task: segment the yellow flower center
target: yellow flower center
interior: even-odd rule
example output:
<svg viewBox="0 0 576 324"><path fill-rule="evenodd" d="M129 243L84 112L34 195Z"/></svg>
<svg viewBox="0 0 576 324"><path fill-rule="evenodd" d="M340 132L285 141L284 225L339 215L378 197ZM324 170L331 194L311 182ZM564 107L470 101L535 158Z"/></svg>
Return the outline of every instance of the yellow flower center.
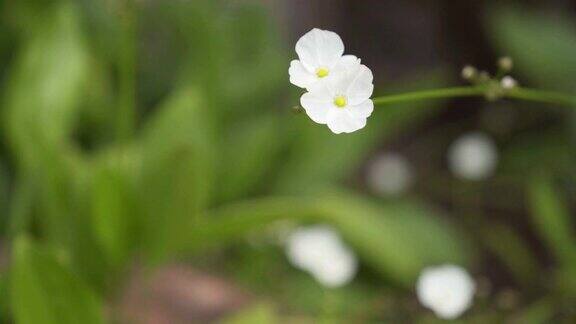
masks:
<svg viewBox="0 0 576 324"><path fill-rule="evenodd" d="M329 70L325 68L319 68L316 70L316 74L318 76L316 77L323 78L329 75Z"/></svg>
<svg viewBox="0 0 576 324"><path fill-rule="evenodd" d="M342 95L339 95L334 98L334 105L338 107L339 108L343 108L347 105L347 101L346 97Z"/></svg>

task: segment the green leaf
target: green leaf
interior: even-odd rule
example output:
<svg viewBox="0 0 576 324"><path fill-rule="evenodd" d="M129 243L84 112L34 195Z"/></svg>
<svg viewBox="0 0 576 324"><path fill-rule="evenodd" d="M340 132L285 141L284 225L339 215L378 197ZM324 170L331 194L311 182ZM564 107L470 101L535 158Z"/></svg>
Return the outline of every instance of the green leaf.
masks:
<svg viewBox="0 0 576 324"><path fill-rule="evenodd" d="M305 114L291 117L290 134L294 139L290 154L285 157L285 166L279 171L277 189L281 192L296 193L316 191L320 188L331 185L348 175L386 138L431 114L435 111L443 101L423 102L376 107L365 128L351 134L333 134L326 126L313 123ZM402 88L404 90L408 88L431 88L443 84L443 79L437 72L429 76Z"/></svg>
<svg viewBox="0 0 576 324"><path fill-rule="evenodd" d="M72 182L76 174L76 153L71 136L76 125L79 103L86 88L89 68L89 57L82 34L77 9L71 2L62 1L50 5L38 11L37 24L29 30L30 35L24 39L8 79L2 119L5 123L2 130L7 132L7 137L20 172L26 175L19 178L32 177L34 199L16 207L16 213L29 216L25 205L29 203L40 211L42 217L37 218L40 233L46 237L48 242L55 245L71 247L72 243L70 239L77 230L71 225L73 198ZM18 185L22 192L21 201L27 200L28 184ZM23 218L14 221L20 229L30 223Z"/></svg>
<svg viewBox="0 0 576 324"><path fill-rule="evenodd" d="M198 90L190 88L183 88L174 93L145 127L141 144L142 156L142 172L138 184L142 198L143 243L152 260L159 261L168 255L172 245L187 235L182 225L198 218L210 199L214 156L214 144L210 123L205 110L208 109Z"/></svg>
<svg viewBox="0 0 576 324"><path fill-rule="evenodd" d="M531 287L537 281L537 277L539 273L539 268L538 263L533 254L530 247L526 243L511 227L503 224L493 223L485 227L482 231L483 240L488 247L499 259L507 268L510 273L514 276L517 282L527 287Z"/></svg>
<svg viewBox="0 0 576 324"><path fill-rule="evenodd" d="M574 77L576 70L576 26L570 16L550 12L532 11L524 7L515 7L499 5L490 10L485 23L498 51L504 55L508 55L512 57L519 71L527 76L534 83L543 87L563 90L574 91Z"/></svg>
<svg viewBox="0 0 576 324"><path fill-rule="evenodd" d="M5 106L5 127L18 158L27 165L38 165L43 161L43 149L50 150L66 141L73 129L77 115L78 103L86 84L89 61L78 20L76 8L68 3L64 2L58 5L51 6L43 13L42 22L30 39L25 42L8 81Z"/></svg>
<svg viewBox="0 0 576 324"><path fill-rule="evenodd" d="M535 229L561 264L568 269L576 270L576 236L573 231L574 228L569 211L566 207L553 185L551 178L545 175L537 175L532 177L529 183L528 192L531 210L531 214Z"/></svg>
<svg viewBox="0 0 576 324"><path fill-rule="evenodd" d="M11 305L16 322L20 324L51 324L104 323L103 314L103 308L101 302L91 289L72 273L58 262L52 255L42 251L28 238L21 236L15 242L12 256L13 260L11 271Z"/></svg>
<svg viewBox="0 0 576 324"><path fill-rule="evenodd" d="M220 173L219 180L220 195L222 200L230 200L237 197L246 196L253 192L271 170L272 165L277 159L285 139L281 131L279 118L273 115L269 115L250 120L239 124L231 130L222 148L222 158L218 160Z"/></svg>
<svg viewBox="0 0 576 324"><path fill-rule="evenodd" d="M24 231L29 227L32 219L32 213L35 195L37 190L37 184L34 182L35 178L29 174L17 178L12 194L9 208L8 231L8 236L11 238Z"/></svg>
<svg viewBox="0 0 576 324"><path fill-rule="evenodd" d="M412 201L379 204L359 197L351 193L335 193L320 196L316 198L272 197L232 204L209 213L208 221L189 229L189 240L182 250L195 252L212 247L230 244L243 237L248 233L262 229L280 219L292 219L305 222L328 223L337 227L348 242L353 246L364 262L393 282L397 283L406 287L411 285L423 267L427 265L448 262L463 264L469 263L473 256L468 243L453 225L440 219L437 213L428 206Z"/></svg>
<svg viewBox="0 0 576 324"><path fill-rule="evenodd" d="M109 261L113 265L119 266L126 259L134 245L135 233L136 200L133 176L130 172L138 162L132 151L114 151L98 160L92 170L91 209L91 228L93 229L95 238Z"/></svg>

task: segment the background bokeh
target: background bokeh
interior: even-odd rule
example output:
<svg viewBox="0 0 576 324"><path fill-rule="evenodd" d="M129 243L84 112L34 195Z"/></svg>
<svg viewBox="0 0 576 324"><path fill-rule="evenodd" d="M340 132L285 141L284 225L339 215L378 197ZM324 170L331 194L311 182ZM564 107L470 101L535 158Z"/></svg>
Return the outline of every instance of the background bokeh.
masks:
<svg viewBox="0 0 576 324"><path fill-rule="evenodd" d="M288 83L289 60L297 58L293 48L299 36L315 27L336 31L344 40L346 52L356 54L374 73L375 95L464 84L459 71L466 63L494 73L498 58L506 55L514 59L513 75L521 85L571 93L576 90L576 4L574 1L354 1L0 0L0 323L433 323L441 320L417 303L414 286L419 274L427 265L458 264L470 272L477 284L474 306L459 319L463 323L572 323L576 319L576 241L573 196L576 194L576 115L572 109L513 101L488 102L481 98L423 101L376 107L365 128L353 134L335 135L303 114L294 114L301 90ZM338 232L359 258L356 278L342 288L329 289L293 266L286 257L283 242L290 231L302 224L329 224ZM494 165L470 178L455 170L466 158ZM472 141L463 161L452 158L453 143L471 134L487 141Z"/></svg>

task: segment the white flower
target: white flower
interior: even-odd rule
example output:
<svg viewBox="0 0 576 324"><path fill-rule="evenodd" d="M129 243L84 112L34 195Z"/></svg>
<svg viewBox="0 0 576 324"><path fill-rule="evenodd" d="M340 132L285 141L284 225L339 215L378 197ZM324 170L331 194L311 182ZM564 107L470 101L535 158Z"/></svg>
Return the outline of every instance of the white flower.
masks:
<svg viewBox="0 0 576 324"><path fill-rule="evenodd" d="M454 319L459 316L471 306L476 288L473 280L465 270L455 265L441 265L443 266L425 268L420 275L416 287L417 296L421 304L430 309L439 317L445 319Z"/></svg>
<svg viewBox="0 0 576 324"><path fill-rule="evenodd" d="M517 81L513 78L510 76L504 76L501 80L501 85L503 89L508 90L515 88L517 85Z"/></svg>
<svg viewBox="0 0 576 324"><path fill-rule="evenodd" d="M330 227L323 225L309 226L311 227L300 228L291 233L287 240L286 252L289 260L295 267L308 272L321 284L331 288L343 286L352 280L356 272L357 266L357 261L353 252L343 243L338 234Z"/></svg>
<svg viewBox="0 0 576 324"><path fill-rule="evenodd" d="M364 65L359 64L346 68L340 73L324 81L315 83L310 87L309 91L301 96L300 102L309 117L315 122L321 124L327 124L330 130L336 134L353 132L362 128L366 125L366 119L371 115L374 106L370 97L373 91L373 76L371 70Z"/></svg>
<svg viewBox="0 0 576 324"><path fill-rule="evenodd" d="M485 179L493 174L497 164L498 158L498 153L495 145L491 138L482 133L477 132L473 132L462 136L455 141L449 148L448 155L448 162L450 170L457 176L469 180L480 180Z"/></svg>
<svg viewBox="0 0 576 324"><path fill-rule="evenodd" d="M322 30L314 28L299 39L295 47L299 60L295 60L291 61L289 70L290 82L299 87L307 89L316 82L338 73L347 66L359 64L359 59L353 55L343 55L344 51L344 45L340 37L334 32Z"/></svg>
<svg viewBox="0 0 576 324"><path fill-rule="evenodd" d="M370 99L373 91L373 76L369 68L360 64L360 60L356 56L350 55L344 55L344 45L341 39L336 33L315 28L300 38L296 45L296 51L300 60L293 60L290 65L289 71L291 83L308 90L300 99L301 105L312 120L318 123L327 125L336 134L353 132L364 127L367 119L373 111L373 103Z"/></svg>
<svg viewBox="0 0 576 324"><path fill-rule="evenodd" d="M367 178L368 184L372 190L382 195L397 195L405 192L412 183L413 177L411 167L408 161L401 155L394 153L385 153L379 155L371 161L368 167Z"/></svg>

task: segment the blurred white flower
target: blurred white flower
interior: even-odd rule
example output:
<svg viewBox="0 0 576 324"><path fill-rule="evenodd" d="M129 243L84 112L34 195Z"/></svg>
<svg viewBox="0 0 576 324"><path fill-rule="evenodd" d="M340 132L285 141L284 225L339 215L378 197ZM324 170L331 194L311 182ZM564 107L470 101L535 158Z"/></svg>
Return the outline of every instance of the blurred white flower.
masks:
<svg viewBox="0 0 576 324"><path fill-rule="evenodd" d="M290 82L299 87L308 89L312 85L318 81L332 76L348 66L359 64L359 59L353 55L343 55L344 51L344 45L340 37L335 32L314 28L299 39L295 47L299 60L295 60L291 61L289 70Z"/></svg>
<svg viewBox="0 0 576 324"><path fill-rule="evenodd" d="M394 153L384 153L379 155L370 162L367 173L367 182L370 188L375 192L382 195L398 195L404 193L412 183L413 179L413 175L411 167L409 163L402 155Z"/></svg>
<svg viewBox="0 0 576 324"><path fill-rule="evenodd" d="M343 242L337 232L328 226L322 225L314 225L316 226L303 227L297 229L289 235L286 244L286 251L288 259L295 267L308 272L322 285L332 288L343 286L352 280L356 273L357 267L357 260L355 255Z"/></svg>
<svg viewBox="0 0 576 324"><path fill-rule="evenodd" d="M513 78L510 76L504 76L501 80L501 85L503 89L508 90L515 88L517 85L517 81Z"/></svg>
<svg viewBox="0 0 576 324"><path fill-rule="evenodd" d="M366 119L371 115L374 106L370 97L373 91L373 76L371 70L364 65L358 64L344 70L339 74L320 82L315 83L309 88L309 92L302 95L300 102L309 117L315 122L321 124L327 124L330 130L336 134L353 132L362 128L366 125Z"/></svg>
<svg viewBox="0 0 576 324"><path fill-rule="evenodd" d="M425 268L421 273L416 286L417 297L422 305L430 309L439 317L445 319L455 319L470 307L472 303L475 291L475 283L469 274L463 268L453 265L441 265L441 266Z"/></svg>
<svg viewBox="0 0 576 324"><path fill-rule="evenodd" d="M469 180L480 180L485 179L493 174L497 164L498 158L498 153L495 145L491 138L484 134L479 132L473 132L463 135L450 145L448 152L448 164L451 171L458 177Z"/></svg>

